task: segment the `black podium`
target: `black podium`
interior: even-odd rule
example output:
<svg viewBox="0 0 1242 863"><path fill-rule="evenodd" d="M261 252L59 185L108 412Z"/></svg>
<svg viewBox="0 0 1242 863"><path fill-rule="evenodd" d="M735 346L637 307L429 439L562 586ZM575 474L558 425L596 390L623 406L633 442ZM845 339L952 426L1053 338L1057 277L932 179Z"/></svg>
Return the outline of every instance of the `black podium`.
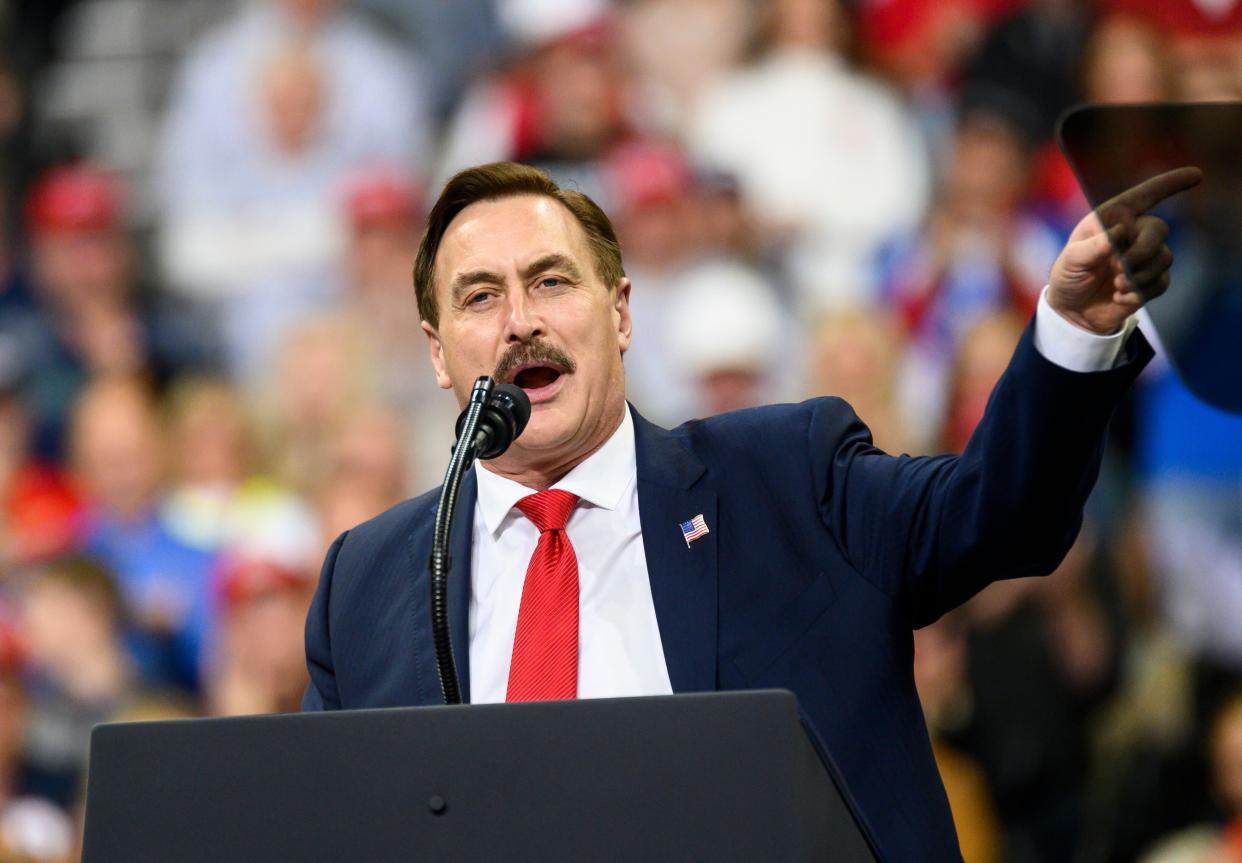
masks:
<svg viewBox="0 0 1242 863"><path fill-rule="evenodd" d="M379 710L104 725L92 733L83 863L307 863L517 860L560 861L874 861L876 857L832 771L801 722L793 695L781 690L641 698Z"/></svg>

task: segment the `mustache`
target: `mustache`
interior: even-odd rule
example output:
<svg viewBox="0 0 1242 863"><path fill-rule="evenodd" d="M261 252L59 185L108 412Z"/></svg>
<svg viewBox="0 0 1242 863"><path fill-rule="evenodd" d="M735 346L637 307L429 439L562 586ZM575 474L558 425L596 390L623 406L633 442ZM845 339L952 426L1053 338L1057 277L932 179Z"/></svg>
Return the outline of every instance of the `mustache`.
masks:
<svg viewBox="0 0 1242 863"><path fill-rule="evenodd" d="M493 373L493 378L498 382L506 382L514 369L525 364L547 363L563 369L567 373L576 372L576 364L572 358L559 348L545 341L536 339L513 345L500 360Z"/></svg>

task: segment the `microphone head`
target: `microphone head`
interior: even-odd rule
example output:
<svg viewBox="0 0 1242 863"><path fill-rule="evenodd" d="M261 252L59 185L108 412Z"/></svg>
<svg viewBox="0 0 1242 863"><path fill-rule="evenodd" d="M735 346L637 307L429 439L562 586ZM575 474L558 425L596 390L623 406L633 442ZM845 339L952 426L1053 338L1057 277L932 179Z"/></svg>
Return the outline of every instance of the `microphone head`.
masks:
<svg viewBox="0 0 1242 863"><path fill-rule="evenodd" d="M477 458L490 459L501 455L523 431L529 421L531 406L529 398L521 388L512 384L501 384L492 391L479 422L477 441Z"/></svg>
<svg viewBox="0 0 1242 863"><path fill-rule="evenodd" d="M499 384L492 392L490 404L505 405L502 409L512 412L514 423L513 440L517 439L524 430L529 420L532 408L530 400L526 393L513 383Z"/></svg>

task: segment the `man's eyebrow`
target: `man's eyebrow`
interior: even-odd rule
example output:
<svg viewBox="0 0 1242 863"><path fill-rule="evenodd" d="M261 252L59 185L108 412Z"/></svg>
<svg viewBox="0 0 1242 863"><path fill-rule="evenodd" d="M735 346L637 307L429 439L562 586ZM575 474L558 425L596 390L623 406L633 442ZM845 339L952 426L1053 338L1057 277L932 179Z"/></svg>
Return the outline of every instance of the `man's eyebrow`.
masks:
<svg viewBox="0 0 1242 863"><path fill-rule="evenodd" d="M559 270L563 272L571 279L580 283L583 279L581 271L575 262L566 255L558 253L551 253L542 256L523 268L520 274L525 281L540 273L549 270Z"/></svg>
<svg viewBox="0 0 1242 863"><path fill-rule="evenodd" d="M485 270L475 270L458 274L453 280L451 290L452 301L456 303L469 288L479 284L499 284L503 282L503 278L499 274Z"/></svg>

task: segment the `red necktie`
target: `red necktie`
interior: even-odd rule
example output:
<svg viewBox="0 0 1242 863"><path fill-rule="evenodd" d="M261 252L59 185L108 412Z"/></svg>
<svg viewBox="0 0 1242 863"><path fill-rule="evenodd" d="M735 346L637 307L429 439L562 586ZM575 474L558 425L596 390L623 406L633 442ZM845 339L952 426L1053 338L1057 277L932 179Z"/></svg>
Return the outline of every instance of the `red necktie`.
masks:
<svg viewBox="0 0 1242 863"><path fill-rule="evenodd" d="M506 701L575 699L577 690L579 609L579 587L576 555L564 529L579 497L561 490L547 489L517 501L516 507L533 522L540 532L538 543L529 564L523 587L509 675Z"/></svg>

